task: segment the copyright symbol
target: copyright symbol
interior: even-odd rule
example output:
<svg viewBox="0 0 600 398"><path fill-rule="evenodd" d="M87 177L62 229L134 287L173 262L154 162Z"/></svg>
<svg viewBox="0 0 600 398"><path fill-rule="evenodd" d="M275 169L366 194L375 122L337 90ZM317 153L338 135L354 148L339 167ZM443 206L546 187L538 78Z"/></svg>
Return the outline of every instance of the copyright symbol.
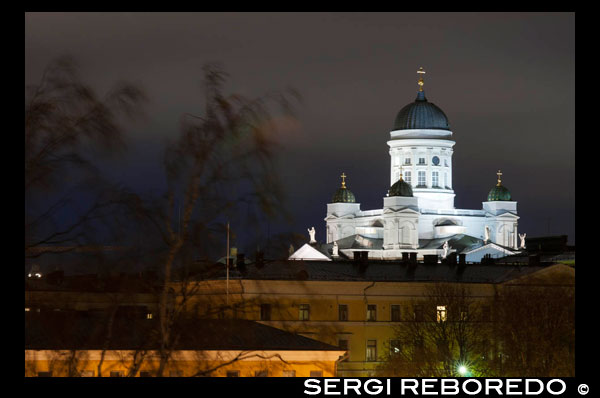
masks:
<svg viewBox="0 0 600 398"><path fill-rule="evenodd" d="M578 387L578 391L580 395L585 395L589 393L589 386L586 384L580 384Z"/></svg>

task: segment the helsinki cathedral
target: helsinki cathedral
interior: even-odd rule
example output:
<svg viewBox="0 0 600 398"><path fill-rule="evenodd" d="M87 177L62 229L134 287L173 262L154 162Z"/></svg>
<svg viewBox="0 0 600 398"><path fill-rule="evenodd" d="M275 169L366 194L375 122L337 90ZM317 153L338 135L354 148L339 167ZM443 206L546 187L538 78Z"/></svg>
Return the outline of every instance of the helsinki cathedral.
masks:
<svg viewBox="0 0 600 398"><path fill-rule="evenodd" d="M496 183L482 203L482 209L455 209L452 170L452 156L455 143L448 119L443 111L427 99L424 89L423 68L419 69L417 98L399 111L389 134L390 174L390 186L383 198L383 209L363 210L354 194L347 185L344 172L340 186L327 204L326 225L326 243L316 243L314 226L309 232L311 240L291 255L290 260L334 260L338 258L353 258L355 251L368 252L368 259L395 260L403 258L403 253L416 253L418 258L428 255L438 255L441 259L453 252L466 255L466 261L478 262L486 255L501 257L517 253L524 245L525 235L518 235L517 203L503 184L502 173L498 170Z"/></svg>

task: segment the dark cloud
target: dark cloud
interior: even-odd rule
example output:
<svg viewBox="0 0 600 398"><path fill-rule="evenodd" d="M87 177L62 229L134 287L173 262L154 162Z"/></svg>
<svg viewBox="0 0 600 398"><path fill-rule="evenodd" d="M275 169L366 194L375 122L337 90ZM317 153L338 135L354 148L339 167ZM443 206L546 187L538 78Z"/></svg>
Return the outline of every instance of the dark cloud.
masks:
<svg viewBox="0 0 600 398"><path fill-rule="evenodd" d="M139 187L155 184L160 167L162 141L176 133L179 114L201 110L200 69L205 62L220 62L230 74L229 89L250 96L292 85L302 94L305 103L299 110L299 128L282 131L281 175L286 185L290 207L297 210L294 225L269 228L302 231L313 224L323 239L325 204L338 186L342 170L349 176L348 183L364 209L380 207L389 183L388 137L396 112L416 97L416 69L422 65L427 71L425 86L428 98L447 113L456 140L453 177L457 208L479 208L495 181L495 170L503 168L505 183L519 202L520 228L530 236L546 234L568 234L571 242L575 242L574 215L574 14L494 13L292 13L96 13L92 14L26 13L26 82L36 82L44 66L59 54L70 53L80 61L84 78L102 91L121 78L144 85L152 101L148 108L149 118L132 126L129 140L134 156L118 161L118 177Z"/></svg>

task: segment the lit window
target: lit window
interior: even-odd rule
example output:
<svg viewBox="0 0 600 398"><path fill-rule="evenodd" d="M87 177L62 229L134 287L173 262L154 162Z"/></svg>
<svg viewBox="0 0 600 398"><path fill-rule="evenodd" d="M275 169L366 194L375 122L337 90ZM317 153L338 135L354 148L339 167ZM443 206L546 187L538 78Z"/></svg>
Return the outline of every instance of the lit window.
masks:
<svg viewBox="0 0 600 398"><path fill-rule="evenodd" d="M323 377L323 372L321 371L310 371L310 377Z"/></svg>
<svg viewBox="0 0 600 398"><path fill-rule="evenodd" d="M376 361L377 359L377 344L376 340L369 340L367 341L366 352L366 361Z"/></svg>
<svg viewBox="0 0 600 398"><path fill-rule="evenodd" d="M226 377L239 377L240 373L240 371L238 370L230 370L226 372Z"/></svg>
<svg viewBox="0 0 600 398"><path fill-rule="evenodd" d="M338 306L339 308L339 321L348 321L348 306L342 304Z"/></svg>
<svg viewBox="0 0 600 398"><path fill-rule="evenodd" d="M25 308L25 312L29 312L30 310L30 308L26 307Z"/></svg>
<svg viewBox="0 0 600 398"><path fill-rule="evenodd" d="M393 340L390 340L390 355L398 354L400 351L401 346L400 344L400 340L395 339L391 339Z"/></svg>
<svg viewBox="0 0 600 398"><path fill-rule="evenodd" d="M300 304L299 309L299 320L306 321L310 319L310 305L308 304Z"/></svg>
<svg viewBox="0 0 600 398"><path fill-rule="evenodd" d="M367 308L367 321L376 321L377 319L377 309L376 305L368 305Z"/></svg>
<svg viewBox="0 0 600 398"><path fill-rule="evenodd" d="M411 184L411 171L405 171L403 177L405 181L409 184Z"/></svg>
<svg viewBox="0 0 600 398"><path fill-rule="evenodd" d="M445 322L447 319L447 313L446 306L437 306L437 322Z"/></svg>
<svg viewBox="0 0 600 398"><path fill-rule="evenodd" d="M283 377L296 377L296 371L294 370L284 370L283 373Z"/></svg>
<svg viewBox="0 0 600 398"><path fill-rule="evenodd" d="M418 171L418 186L422 187L426 186L426 172L424 171Z"/></svg>
<svg viewBox="0 0 600 398"><path fill-rule="evenodd" d="M432 186L435 187L439 187L439 174L437 171L433 171L435 172L432 172Z"/></svg>
<svg viewBox="0 0 600 398"><path fill-rule="evenodd" d="M401 318L400 305L391 305L391 321L394 322L400 322L401 320Z"/></svg>
<svg viewBox="0 0 600 398"><path fill-rule="evenodd" d="M271 305L269 304L261 304L260 313L260 320L265 321L270 321L271 319Z"/></svg>
<svg viewBox="0 0 600 398"><path fill-rule="evenodd" d="M468 318L468 309L464 308L465 309L461 309L460 314L460 320L462 321L466 321Z"/></svg>
<svg viewBox="0 0 600 398"><path fill-rule="evenodd" d="M151 313L147 313L146 319L147 317L147 319L151 319L153 318L153 314Z"/></svg>

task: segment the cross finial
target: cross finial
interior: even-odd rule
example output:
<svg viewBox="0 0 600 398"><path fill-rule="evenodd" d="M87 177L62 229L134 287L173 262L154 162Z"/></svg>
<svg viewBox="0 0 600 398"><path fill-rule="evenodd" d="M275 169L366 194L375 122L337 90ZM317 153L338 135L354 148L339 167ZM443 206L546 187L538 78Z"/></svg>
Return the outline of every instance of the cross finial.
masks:
<svg viewBox="0 0 600 398"><path fill-rule="evenodd" d="M342 180L342 184L341 186L342 188L346 188L345 182L345 178L347 177L344 172L343 172L341 176Z"/></svg>
<svg viewBox="0 0 600 398"><path fill-rule="evenodd" d="M426 74L426 73L423 68L421 66L417 72L420 76L418 82L419 87L419 91L423 91L424 82L423 75Z"/></svg>
<svg viewBox="0 0 600 398"><path fill-rule="evenodd" d="M400 165L400 171L399 180L401 181L403 179L402 172L402 167L404 166Z"/></svg>
<svg viewBox="0 0 600 398"><path fill-rule="evenodd" d="M496 173L498 177L498 179L497 186L501 186L501 177L503 174L500 169L499 169L497 173Z"/></svg>

